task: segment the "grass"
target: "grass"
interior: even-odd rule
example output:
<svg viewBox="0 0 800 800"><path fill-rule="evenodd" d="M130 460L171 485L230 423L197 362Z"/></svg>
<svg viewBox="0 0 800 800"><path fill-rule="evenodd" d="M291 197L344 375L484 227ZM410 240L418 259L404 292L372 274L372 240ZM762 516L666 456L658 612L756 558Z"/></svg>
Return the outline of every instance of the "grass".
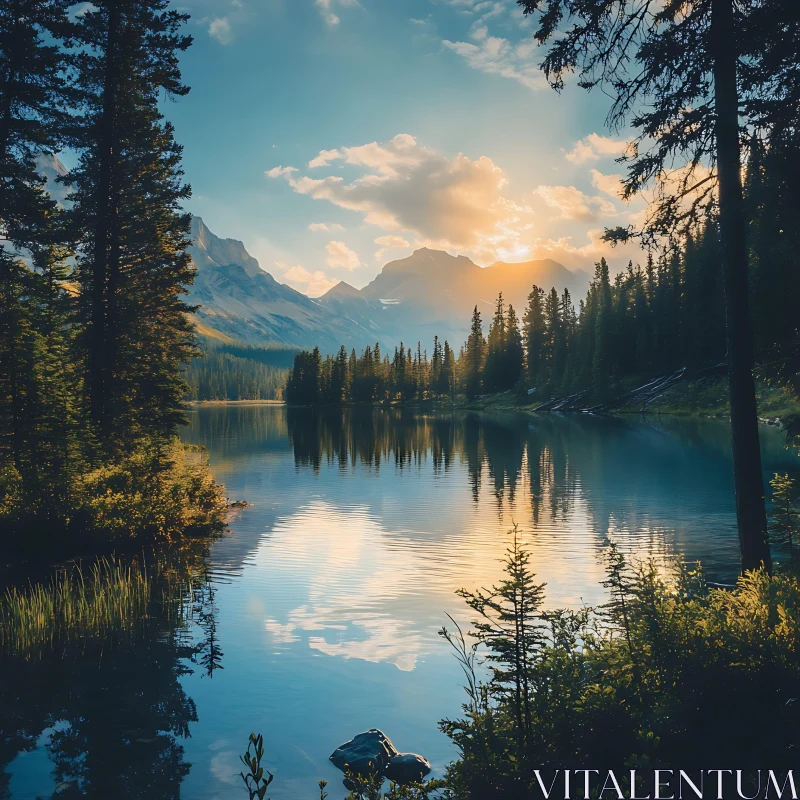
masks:
<svg viewBox="0 0 800 800"><path fill-rule="evenodd" d="M0 647L7 652L24 655L46 652L60 642L84 638L104 638L112 634L131 633L158 608L160 614L173 618L184 618L190 614L193 591L202 579L202 562L182 551L158 555L148 563L143 557L127 560L110 557L100 557L86 569L79 561L55 572L47 582L29 584L27 588L9 587L0 598Z"/></svg>

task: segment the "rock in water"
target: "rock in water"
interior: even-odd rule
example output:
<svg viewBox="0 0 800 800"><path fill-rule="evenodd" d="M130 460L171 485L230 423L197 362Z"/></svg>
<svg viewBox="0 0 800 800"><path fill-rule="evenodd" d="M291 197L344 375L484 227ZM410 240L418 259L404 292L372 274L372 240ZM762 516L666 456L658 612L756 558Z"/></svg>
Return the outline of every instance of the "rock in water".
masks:
<svg viewBox="0 0 800 800"><path fill-rule="evenodd" d="M330 756L330 761L338 768L343 771L347 769L355 773L364 775L371 774L383 774L391 759L398 755L398 752L386 735L378 729L372 729L359 734L349 741L338 747Z"/></svg>
<svg viewBox="0 0 800 800"><path fill-rule="evenodd" d="M385 777L399 784L404 784L420 781L431 772L431 767L429 762L423 757L419 755L411 753L399 753L390 760L383 773Z"/></svg>

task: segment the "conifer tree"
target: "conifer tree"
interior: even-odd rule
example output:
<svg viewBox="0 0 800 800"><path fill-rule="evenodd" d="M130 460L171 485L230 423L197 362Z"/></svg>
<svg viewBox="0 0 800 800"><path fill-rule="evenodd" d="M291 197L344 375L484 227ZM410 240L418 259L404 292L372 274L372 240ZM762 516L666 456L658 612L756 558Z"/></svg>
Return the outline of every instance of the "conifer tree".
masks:
<svg viewBox="0 0 800 800"><path fill-rule="evenodd" d="M748 259L742 183L741 130L756 128L770 133L797 128L800 78L794 66L800 25L795 0L691 0L662 4L644 0L567 0L517 0L525 13L539 16L535 39L550 46L542 64L546 76L556 90L563 88L565 75L576 73L583 88L611 87L615 99L608 117L612 127L631 121L638 135L625 157L629 165L623 196L629 198L653 183L658 205L641 232L653 242L663 235L685 234L710 209L718 214L725 295L727 348L735 495L743 570L770 565L753 369L753 347L748 295ZM606 232L610 241L625 241L636 233L628 228ZM674 166L685 167L675 175Z"/></svg>
<svg viewBox="0 0 800 800"><path fill-rule="evenodd" d="M467 397L471 399L480 393L482 382L482 375L485 359L486 343L483 333L480 313L475 305L472 317L470 332L464 353L464 367L463 376L464 386Z"/></svg>
<svg viewBox="0 0 800 800"><path fill-rule="evenodd" d="M56 205L43 190L43 181L36 171L36 156L57 150L60 143L60 128L64 124L70 96L65 77L65 56L59 40L68 33L69 26L66 11L69 4L63 0L10 0L0 5L0 227L3 239L23 248L38 239Z"/></svg>
<svg viewBox="0 0 800 800"><path fill-rule="evenodd" d="M60 39L68 32L67 4L58 0L12 0L0 6L0 462L6 451L22 483L26 509L63 492L47 481L53 479L63 487L62 461L53 457L53 446L63 455L67 448L61 442L69 420L51 412L51 403L62 396L61 376L71 373L68 359L53 372L52 353L64 360L67 354L60 346L68 335L68 319L55 310L60 298L62 273L49 268L66 257L57 204L48 196L36 168L37 158L59 147L59 131L70 98L65 79L65 61ZM43 341L53 344L52 352L43 349ZM43 257L46 252L59 254L51 259Z"/></svg>
<svg viewBox="0 0 800 800"><path fill-rule="evenodd" d="M182 82L177 57L192 41L179 31L187 16L169 8L168 0L100 0L78 19L76 38L82 50L75 62L82 114L71 128L71 145L81 153L79 166L68 176L75 187L73 213L76 224L86 232L79 257L79 270L89 411L106 453L124 449L141 436L169 437L183 417L182 400L185 390L179 368L194 352L192 329L182 297L192 279L189 254L189 216L181 212L181 204L191 190L182 183L181 150L158 106L163 96L184 96L189 90Z"/></svg>
<svg viewBox="0 0 800 800"><path fill-rule="evenodd" d="M528 299L528 305L523 319L527 377L530 382L536 384L543 374L545 354L546 324L544 310L544 290L534 285Z"/></svg>
<svg viewBox="0 0 800 800"><path fill-rule="evenodd" d="M602 257L596 265L594 283L595 295L594 318L594 344L592 358L592 382L596 392L602 396L606 390L610 380L612 359L611 346L612 295L607 262Z"/></svg>
<svg viewBox="0 0 800 800"><path fill-rule="evenodd" d="M493 318L490 324L487 342L483 382L483 388L488 392L498 391L502 388L505 368L506 326L505 308L501 292L497 299Z"/></svg>
<svg viewBox="0 0 800 800"><path fill-rule="evenodd" d="M504 365L503 384L504 388L511 388L517 385L523 376L524 368L524 352L522 338L516 313L512 305L509 305L506 323L506 339Z"/></svg>
<svg viewBox="0 0 800 800"><path fill-rule="evenodd" d="M442 356L442 369L440 374L439 387L439 394L444 396L455 397L456 375L456 366L454 353L446 339L444 346Z"/></svg>

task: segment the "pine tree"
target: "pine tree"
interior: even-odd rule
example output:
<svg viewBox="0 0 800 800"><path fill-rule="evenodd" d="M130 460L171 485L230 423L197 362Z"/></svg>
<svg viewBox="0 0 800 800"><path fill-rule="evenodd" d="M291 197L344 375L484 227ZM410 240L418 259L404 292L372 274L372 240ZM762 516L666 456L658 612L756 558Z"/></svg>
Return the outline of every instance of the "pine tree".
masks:
<svg viewBox="0 0 800 800"><path fill-rule="evenodd" d="M39 239L42 227L47 227L55 205L43 189L42 180L36 171L36 156L59 149L59 130L65 121L69 98L65 75L65 57L58 40L68 33L67 4L64 0L9 0L0 6L0 225L5 239L22 248Z"/></svg>
<svg viewBox="0 0 800 800"><path fill-rule="evenodd" d="M439 394L448 397L455 398L456 375L456 366L454 353L450 346L448 341L446 340L444 345L442 357L442 368L439 381Z"/></svg>
<svg viewBox="0 0 800 800"><path fill-rule="evenodd" d="M798 35L797 0L767 0L743 5L732 0L691 0L663 5L644 0L566 0L553 4L538 0L517 0L525 14L539 15L535 40L550 47L541 66L554 89L562 89L565 75L575 75L586 90L598 86L613 89L614 102L607 119L618 129L630 120L638 134L624 159L629 163L624 193L626 200L655 182L658 204L641 233L651 241L687 232L714 207L718 215L726 316L726 347L730 398L734 485L743 571L770 565L753 369L753 341L748 292L748 263L740 138L741 130L783 131L796 129L797 105L786 98L800 96L800 76L795 68ZM608 241L627 241L636 231L618 228L605 234ZM673 185L675 164L688 165Z"/></svg>
<svg viewBox="0 0 800 800"><path fill-rule="evenodd" d="M546 325L544 310L544 291L534 284L528 299L528 305L523 319L527 377L530 382L535 384L543 378L545 367Z"/></svg>
<svg viewBox="0 0 800 800"><path fill-rule="evenodd" d="M524 369L524 351L522 338L516 313L512 305L509 305L506 324L506 340L504 366L503 383L505 388L514 388L523 377Z"/></svg>
<svg viewBox="0 0 800 800"><path fill-rule="evenodd" d="M504 561L505 577L496 587L473 593L463 589L457 592L480 617L473 623L476 638L488 648L493 685L508 698L515 722L518 751L522 753L532 734L531 713L532 694L529 681L536 654L545 641L540 611L544 595L544 584L535 584L535 575L529 568L530 555L519 543L517 526L514 526L512 543L507 550Z"/></svg>
<svg viewBox="0 0 800 800"><path fill-rule="evenodd" d="M598 396L602 397L605 393L610 382L612 358L611 348L612 298L608 265L603 257L597 264L594 281L595 285L595 295L594 346L592 358L592 384Z"/></svg>
<svg viewBox="0 0 800 800"><path fill-rule="evenodd" d="M483 333L480 313L475 305L472 317L470 332L464 353L464 365L463 378L465 391L468 398L472 399L480 393L482 382L482 376L485 359L486 343Z"/></svg>
<svg viewBox="0 0 800 800"><path fill-rule="evenodd" d="M181 150L158 107L163 96L184 96L189 90L181 81L177 55L189 46L192 38L181 35L180 28L188 16L169 9L168 0L100 0L78 19L76 38L82 49L76 65L82 113L71 129L71 145L81 153L79 166L69 176L75 186L73 214L76 224L87 232L79 258L79 269L89 410L106 452L122 450L143 436L169 437L183 418L182 399L185 391L179 367L195 353L188 306L181 299L193 275L188 254L190 217L180 211L191 190L182 183Z"/></svg>
<svg viewBox="0 0 800 800"><path fill-rule="evenodd" d="M486 392L494 392L502 390L504 383L503 379L506 342L506 322L505 311L502 293L497 298L494 316L490 325L486 350L486 357L484 369L483 387Z"/></svg>

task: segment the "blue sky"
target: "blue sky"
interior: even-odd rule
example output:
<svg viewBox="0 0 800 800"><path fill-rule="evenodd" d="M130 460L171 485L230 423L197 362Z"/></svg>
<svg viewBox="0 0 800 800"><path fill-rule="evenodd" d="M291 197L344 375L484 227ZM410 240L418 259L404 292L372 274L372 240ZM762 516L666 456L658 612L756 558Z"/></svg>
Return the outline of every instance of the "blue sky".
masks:
<svg viewBox="0 0 800 800"><path fill-rule="evenodd" d="M316 296L342 278L360 288L388 261L408 255L415 247L432 246L471 256L478 264L552 257L570 267L590 270L602 254L619 268L635 253L610 249L597 240L604 225L626 224L642 212L638 200L628 208L615 196L623 136L603 128L608 99L569 85L560 96L547 87L536 67L542 56L532 45L531 29L513 0L185 0L178 6L192 15L189 27L196 41L181 62L192 93L164 108L185 148L184 167L194 192L188 209L202 216L216 235L240 239L274 277Z"/></svg>

